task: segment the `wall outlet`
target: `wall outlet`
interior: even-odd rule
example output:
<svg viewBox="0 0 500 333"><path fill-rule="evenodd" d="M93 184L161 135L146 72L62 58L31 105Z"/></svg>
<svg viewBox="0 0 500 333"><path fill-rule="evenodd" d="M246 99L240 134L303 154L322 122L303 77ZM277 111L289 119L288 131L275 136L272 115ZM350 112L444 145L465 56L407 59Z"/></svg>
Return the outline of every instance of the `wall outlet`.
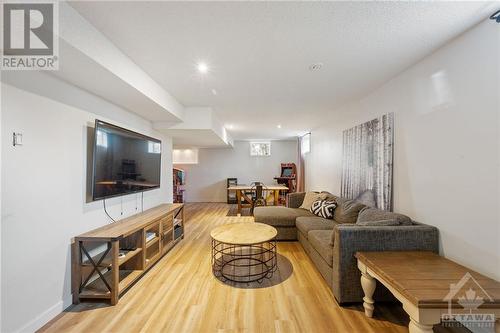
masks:
<svg viewBox="0 0 500 333"><path fill-rule="evenodd" d="M23 137L22 133L15 133L14 131L13 136L13 146L22 146L23 144Z"/></svg>

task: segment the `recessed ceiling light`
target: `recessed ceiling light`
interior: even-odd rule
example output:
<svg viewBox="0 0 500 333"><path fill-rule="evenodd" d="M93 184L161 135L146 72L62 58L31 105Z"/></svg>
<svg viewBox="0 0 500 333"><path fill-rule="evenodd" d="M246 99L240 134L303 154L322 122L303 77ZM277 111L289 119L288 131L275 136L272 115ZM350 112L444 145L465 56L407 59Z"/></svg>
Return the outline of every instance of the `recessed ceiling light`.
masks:
<svg viewBox="0 0 500 333"><path fill-rule="evenodd" d="M217 95L217 90L215 89L211 89L211 91L213 95Z"/></svg>
<svg viewBox="0 0 500 333"><path fill-rule="evenodd" d="M230 124L226 126L228 129L232 129L235 127L231 124Z"/></svg>
<svg viewBox="0 0 500 333"><path fill-rule="evenodd" d="M281 129L282 125L281 127L281 124L278 124L277 127L279 129Z"/></svg>
<svg viewBox="0 0 500 333"><path fill-rule="evenodd" d="M319 70L323 67L323 63L319 62L317 63L312 64L309 66L309 70L311 71L315 71Z"/></svg>
<svg viewBox="0 0 500 333"><path fill-rule="evenodd" d="M204 74L208 72L208 68L207 64L203 63L198 63L197 68L200 73Z"/></svg>

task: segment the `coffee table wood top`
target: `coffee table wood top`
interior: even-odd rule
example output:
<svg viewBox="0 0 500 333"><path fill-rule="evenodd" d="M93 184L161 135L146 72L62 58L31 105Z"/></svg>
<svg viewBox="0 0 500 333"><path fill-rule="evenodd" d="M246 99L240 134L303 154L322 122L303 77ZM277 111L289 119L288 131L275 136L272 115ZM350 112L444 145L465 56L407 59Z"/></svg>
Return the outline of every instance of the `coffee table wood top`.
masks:
<svg viewBox="0 0 500 333"><path fill-rule="evenodd" d="M211 237L215 240L226 244L241 245L250 245L263 243L274 239L277 235L277 230L273 227L266 224L250 222L243 222L239 223L226 224L215 228L211 231Z"/></svg>
<svg viewBox="0 0 500 333"><path fill-rule="evenodd" d="M432 252L404 251L397 252L357 252L355 257L392 287L404 296L413 304L420 308L448 308L448 299L450 299L453 307L461 308L457 297L463 296L470 283L473 283L478 296L484 296L484 291L491 299L485 297L484 302L480 308L500 308L500 283ZM464 279L466 283L456 294L450 293L450 285L455 283L459 287L462 279L468 272L473 279L468 278ZM477 281L477 286L473 280Z"/></svg>

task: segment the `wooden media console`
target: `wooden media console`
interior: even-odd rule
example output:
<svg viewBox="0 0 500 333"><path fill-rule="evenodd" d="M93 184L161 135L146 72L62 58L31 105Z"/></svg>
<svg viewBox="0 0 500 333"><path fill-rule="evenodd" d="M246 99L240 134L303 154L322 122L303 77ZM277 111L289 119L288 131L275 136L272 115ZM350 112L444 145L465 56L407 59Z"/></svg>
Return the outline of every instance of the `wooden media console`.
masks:
<svg viewBox="0 0 500 333"><path fill-rule="evenodd" d="M184 237L184 204L175 203L173 204L163 204L117 222L98 228L75 237L72 246L72 281L73 303L77 304L84 299L109 299L112 305L116 304L120 295L137 280Z"/></svg>

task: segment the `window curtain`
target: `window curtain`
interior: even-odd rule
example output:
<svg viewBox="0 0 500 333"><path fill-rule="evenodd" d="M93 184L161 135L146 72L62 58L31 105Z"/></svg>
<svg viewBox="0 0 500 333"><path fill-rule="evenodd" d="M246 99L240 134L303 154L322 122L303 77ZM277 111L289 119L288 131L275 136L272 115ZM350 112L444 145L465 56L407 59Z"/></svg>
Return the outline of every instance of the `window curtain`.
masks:
<svg viewBox="0 0 500 333"><path fill-rule="evenodd" d="M304 159L304 155L302 151L302 145L303 135L302 137L298 137L298 145L297 143L298 151L298 162L297 166L296 185L296 192L303 192L305 191L304 166L305 166Z"/></svg>

